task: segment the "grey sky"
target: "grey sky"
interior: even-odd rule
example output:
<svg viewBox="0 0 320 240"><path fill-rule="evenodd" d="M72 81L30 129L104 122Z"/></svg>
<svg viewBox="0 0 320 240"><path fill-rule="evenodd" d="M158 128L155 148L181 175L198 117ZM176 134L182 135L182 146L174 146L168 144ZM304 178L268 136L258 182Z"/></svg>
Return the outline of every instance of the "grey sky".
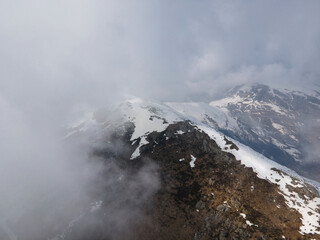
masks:
<svg viewBox="0 0 320 240"><path fill-rule="evenodd" d="M83 1L42 1L38 0L24 1L5 1L0 2L0 55L1 71L0 94L12 101L25 105L33 105L40 100L53 105L65 105L82 102L103 102L122 92L157 98L186 99L203 94L213 95L222 89L239 83L254 81L283 83L300 82L308 83L318 81L319 77L320 50L319 1L210 1L154 0L130 1Z"/></svg>
<svg viewBox="0 0 320 240"><path fill-rule="evenodd" d="M66 183L61 190L61 194L69 192L70 188L81 188L87 181L78 183L79 179L90 179L91 175L82 177L83 168L75 170L69 161L70 155L61 148L56 131L72 113L79 111L84 105L103 107L116 100L124 94L129 94L169 101L180 100L201 100L215 97L228 88L241 83L260 82L292 86L319 83L320 69L320 0L303 1L247 0L232 1L186 0L107 0L54 0L0 0L0 192L10 191L0 205L0 212L20 203L23 198L24 204L33 203L35 195L29 194L32 189L40 196L62 182ZM12 210L5 213L12 217L17 213ZM43 185L42 180L47 177L48 183ZM76 154L70 159L79 159Z"/></svg>

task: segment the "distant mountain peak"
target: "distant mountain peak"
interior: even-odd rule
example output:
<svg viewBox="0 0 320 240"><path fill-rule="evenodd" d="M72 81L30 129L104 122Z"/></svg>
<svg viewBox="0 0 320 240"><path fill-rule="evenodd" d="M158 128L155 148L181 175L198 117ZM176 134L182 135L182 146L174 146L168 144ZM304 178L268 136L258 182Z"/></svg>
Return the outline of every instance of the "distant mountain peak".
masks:
<svg viewBox="0 0 320 240"><path fill-rule="evenodd" d="M316 150L320 142L318 135L320 131L320 95L313 94L309 95L305 92L295 90L281 89L273 88L269 86L261 84L256 84L252 85L240 86L230 91L226 97L212 102L211 101L210 105L224 112L237 122L237 128L228 128L221 125L219 127L235 138L245 143L274 160L291 167L303 174L303 169L308 168L313 173L315 177L319 176L320 167L320 160ZM315 164L319 166L315 168Z"/></svg>
<svg viewBox="0 0 320 240"><path fill-rule="evenodd" d="M256 82L252 82L254 83L242 84L238 85L232 88L227 92L226 96L232 95L250 92L254 91L255 92L260 92L261 94L265 93L269 93L271 94L275 92L273 91L280 92L289 94L304 95L315 96L319 95L320 91L320 85L318 84L312 84L307 86L303 85L299 85L295 84L289 85L288 84L284 85L282 83L276 84L267 84Z"/></svg>

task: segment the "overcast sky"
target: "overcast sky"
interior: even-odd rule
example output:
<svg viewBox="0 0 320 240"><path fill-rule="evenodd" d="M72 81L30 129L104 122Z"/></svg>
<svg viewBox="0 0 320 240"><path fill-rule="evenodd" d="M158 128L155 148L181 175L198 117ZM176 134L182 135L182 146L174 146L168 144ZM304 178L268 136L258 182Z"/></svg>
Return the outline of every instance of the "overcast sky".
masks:
<svg viewBox="0 0 320 240"><path fill-rule="evenodd" d="M75 112L80 111L84 106L105 107L127 94L169 101L209 100L221 95L223 91L235 85L254 82L268 83L286 86L300 85L311 86L320 80L320 0L301 1L249 0L228 1L192 0L53 0L0 0L0 194L5 197L0 197L0 224L7 219L14 219L25 210L36 208L41 196L58 191L56 196L62 200L75 189L80 189L76 195L71 194L67 200L79 199L79 194L84 195L83 188L97 171L94 166L85 165L85 154L65 152L56 131ZM74 160L78 162L82 163L75 168Z"/></svg>
<svg viewBox="0 0 320 240"><path fill-rule="evenodd" d="M48 1L40 0L1 0L0 8L0 94L10 102L26 108L38 104L66 108L75 103L99 103L107 101L122 93L172 100L177 99L196 100L204 96L214 96L223 89L237 84L255 81L290 85L301 82L305 84L319 82L320 68L320 4L319 0L299 1L273 1L249 0L241 1L141 0L137 1L125 0L120 1L112 0L105 1L91 0Z"/></svg>

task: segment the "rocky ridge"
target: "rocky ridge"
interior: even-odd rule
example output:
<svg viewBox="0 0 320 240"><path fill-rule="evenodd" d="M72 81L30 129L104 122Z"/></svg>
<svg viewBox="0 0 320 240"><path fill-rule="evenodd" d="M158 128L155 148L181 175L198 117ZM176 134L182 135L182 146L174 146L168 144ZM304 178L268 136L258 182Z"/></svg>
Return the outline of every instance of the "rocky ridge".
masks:
<svg viewBox="0 0 320 240"><path fill-rule="evenodd" d="M156 104L135 99L122 104L122 114L110 114L108 119L92 125L98 125L104 129L122 129L116 138L121 138L125 143L128 149L117 156L121 165L133 169L139 169L147 159L152 159L159 167L157 173L160 177L161 187L141 208L144 214L142 218L131 226L130 236L124 235L117 239L125 239L319 239L320 200L317 189L318 185L313 182L299 176L290 170L267 159L240 143L229 138L213 129L209 124L193 121L187 121L185 116L166 105ZM86 122L73 131L74 137L81 133L85 132L94 121L91 116L90 123ZM108 157L113 151L103 151L103 156ZM103 212L106 203L102 202L99 212ZM89 239L113 239L97 237Z"/></svg>

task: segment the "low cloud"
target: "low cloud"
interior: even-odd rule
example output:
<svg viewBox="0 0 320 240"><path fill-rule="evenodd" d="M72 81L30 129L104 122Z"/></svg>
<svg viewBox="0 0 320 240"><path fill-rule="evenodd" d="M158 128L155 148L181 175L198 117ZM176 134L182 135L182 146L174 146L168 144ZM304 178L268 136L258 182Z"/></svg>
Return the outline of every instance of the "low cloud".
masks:
<svg viewBox="0 0 320 240"><path fill-rule="evenodd" d="M0 142L0 191L2 196L0 202L0 216L1 222L0 233L4 234L3 239L7 239L6 235L9 235L10 240L23 239L40 239L55 232L57 227L79 211L90 201L90 195L88 195L88 184L93 181L98 174L100 170L98 163L93 164L87 161L87 156L86 152L80 149L73 149L64 147L64 144L49 125L44 129L44 125L37 127L16 108L1 99L0 104L0 110L3 114L0 121L0 129L1 133Z"/></svg>
<svg viewBox="0 0 320 240"><path fill-rule="evenodd" d="M122 234L128 233L131 225L135 224L143 216L141 210L143 204L147 203L160 186L156 164L150 160L145 160L135 167L126 166L123 162L129 159L118 159L118 155L129 150L125 143L119 140L110 139L111 133L96 129L88 129L85 135L65 140L49 125L44 124L38 127L29 122L30 118L25 118L21 112L1 98L0 105L0 111L6 113L0 120L0 192L3 193L0 202L0 238L12 240L20 239L31 240L52 238L57 239L63 235L66 239L78 239L81 234L92 234L96 228L105 236L115 239ZM101 208L98 215L90 214L97 203ZM105 224L103 228L100 226L102 221ZM103 155L98 153L103 151Z"/></svg>

